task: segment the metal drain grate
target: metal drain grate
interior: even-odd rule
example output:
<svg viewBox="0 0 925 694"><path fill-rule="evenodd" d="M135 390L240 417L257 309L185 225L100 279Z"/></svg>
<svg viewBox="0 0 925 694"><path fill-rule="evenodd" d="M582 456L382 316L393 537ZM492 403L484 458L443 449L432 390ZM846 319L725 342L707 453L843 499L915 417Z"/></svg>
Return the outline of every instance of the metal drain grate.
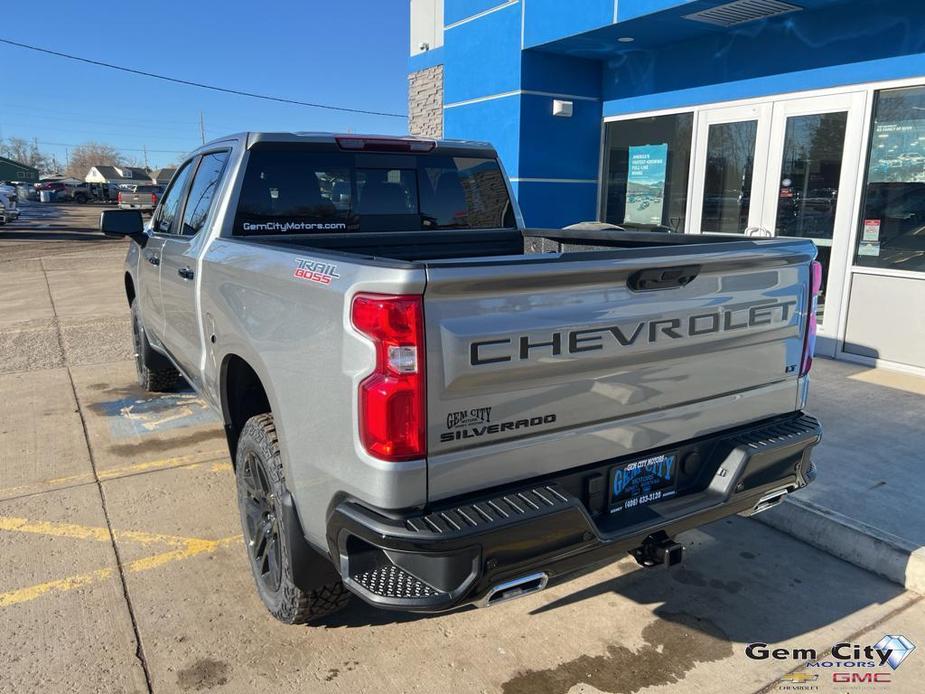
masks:
<svg viewBox="0 0 925 694"><path fill-rule="evenodd" d="M353 576L355 582L373 594L383 597L399 599L420 598L436 596L438 592L430 586L396 566L390 565L381 567Z"/></svg>
<svg viewBox="0 0 925 694"><path fill-rule="evenodd" d="M701 22L724 27L729 27L760 19L772 17L796 11L803 10L800 6L778 0L736 0L731 2L684 16L688 20Z"/></svg>

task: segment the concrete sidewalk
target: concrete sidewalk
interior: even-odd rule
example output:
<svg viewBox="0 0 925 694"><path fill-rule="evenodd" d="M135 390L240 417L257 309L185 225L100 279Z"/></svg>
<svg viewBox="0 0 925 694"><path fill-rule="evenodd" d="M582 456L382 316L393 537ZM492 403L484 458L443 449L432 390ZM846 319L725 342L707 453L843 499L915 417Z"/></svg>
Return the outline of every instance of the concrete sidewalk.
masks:
<svg viewBox="0 0 925 694"><path fill-rule="evenodd" d="M922 511L922 501L925 497L925 379L918 376L821 359L815 362L808 410L822 421L824 432L823 441L813 455L820 475L815 483L787 499L781 506L756 517L765 523L856 565L876 573L917 592L925 595L925 515Z"/></svg>

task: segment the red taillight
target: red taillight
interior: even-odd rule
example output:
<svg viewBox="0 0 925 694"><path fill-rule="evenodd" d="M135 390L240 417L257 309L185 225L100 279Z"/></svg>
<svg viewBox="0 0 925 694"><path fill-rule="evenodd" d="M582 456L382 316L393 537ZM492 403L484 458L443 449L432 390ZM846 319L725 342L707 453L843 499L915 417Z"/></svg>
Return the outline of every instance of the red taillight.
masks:
<svg viewBox="0 0 925 694"><path fill-rule="evenodd" d="M346 150L373 151L400 152L428 152L436 148L436 141L426 139L404 138L388 138L353 136L337 136L335 139L339 147Z"/></svg>
<svg viewBox="0 0 925 694"><path fill-rule="evenodd" d="M814 260L811 264L810 273L810 287L808 313L801 365L800 376L806 376L812 367L817 329L817 321L816 316L819 295L822 288L822 267L820 263Z"/></svg>
<svg viewBox="0 0 925 694"><path fill-rule="evenodd" d="M117 202L121 204L122 202L122 192L118 192L117 197Z"/></svg>
<svg viewBox="0 0 925 694"><path fill-rule="evenodd" d="M362 293L354 297L351 316L354 327L373 341L376 347L376 365L374 371L359 385L359 431L362 444L371 455L387 461L400 461L425 457L426 451L425 381L422 296L416 295L387 295Z"/></svg>
<svg viewBox="0 0 925 694"><path fill-rule="evenodd" d="M156 205L157 203L157 198L156 194L152 193L151 196L151 200L152 204Z"/></svg>

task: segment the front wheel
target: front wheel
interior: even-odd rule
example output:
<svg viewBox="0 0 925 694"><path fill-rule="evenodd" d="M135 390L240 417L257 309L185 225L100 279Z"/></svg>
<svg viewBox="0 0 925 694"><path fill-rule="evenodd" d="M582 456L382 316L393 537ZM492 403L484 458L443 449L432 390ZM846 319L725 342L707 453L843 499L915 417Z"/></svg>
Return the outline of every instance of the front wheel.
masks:
<svg viewBox="0 0 925 694"><path fill-rule="evenodd" d="M300 530L286 526L288 515L284 512L282 500L288 495L275 426L272 414L262 414L251 418L246 422L238 441L235 465L239 507L246 549L260 599L275 618L286 624L305 623L326 616L346 607L351 596L341 581L318 582L313 590L303 590L296 584L291 549L293 539L304 542L304 538L290 538L290 534Z"/></svg>

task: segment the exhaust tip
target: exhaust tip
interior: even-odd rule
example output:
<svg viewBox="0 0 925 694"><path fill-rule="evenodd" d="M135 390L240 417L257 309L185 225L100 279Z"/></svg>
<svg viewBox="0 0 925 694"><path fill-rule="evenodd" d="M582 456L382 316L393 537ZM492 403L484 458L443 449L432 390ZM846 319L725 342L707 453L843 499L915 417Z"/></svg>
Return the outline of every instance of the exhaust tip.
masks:
<svg viewBox="0 0 925 694"><path fill-rule="evenodd" d="M481 607L488 607L521 597L544 589L548 583L549 577L545 572L538 572L499 584L492 588L477 604Z"/></svg>
<svg viewBox="0 0 925 694"><path fill-rule="evenodd" d="M747 515L752 516L770 509L780 504L786 496L791 490L790 486L773 490L762 496L752 509Z"/></svg>

